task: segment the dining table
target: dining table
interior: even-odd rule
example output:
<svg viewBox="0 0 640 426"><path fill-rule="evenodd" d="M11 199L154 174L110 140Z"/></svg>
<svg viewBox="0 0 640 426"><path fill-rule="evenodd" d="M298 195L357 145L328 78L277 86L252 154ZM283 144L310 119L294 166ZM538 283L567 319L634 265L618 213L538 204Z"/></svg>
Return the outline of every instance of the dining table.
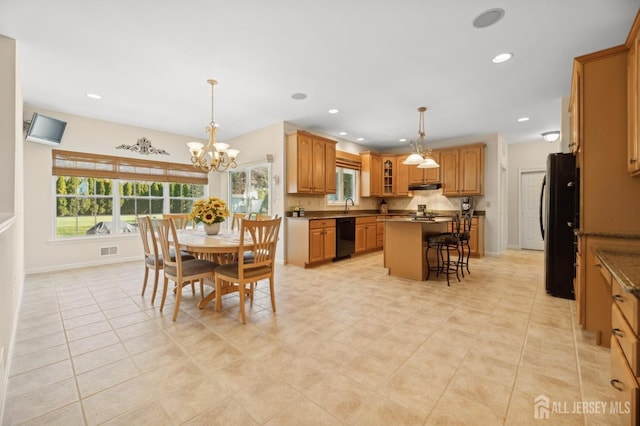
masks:
<svg viewBox="0 0 640 426"><path fill-rule="evenodd" d="M240 249L240 232L231 230L223 230L215 235L207 235L203 229L195 228L197 229L186 229L177 231L179 249L189 252L197 258L210 260L220 264L225 264L237 261ZM215 287L215 283L212 283L214 290L206 295L202 295L202 299L197 306L202 310L208 303L216 298L235 290L230 283L223 284L221 294L216 294ZM247 239L245 236L245 249L251 249L251 245L247 243Z"/></svg>

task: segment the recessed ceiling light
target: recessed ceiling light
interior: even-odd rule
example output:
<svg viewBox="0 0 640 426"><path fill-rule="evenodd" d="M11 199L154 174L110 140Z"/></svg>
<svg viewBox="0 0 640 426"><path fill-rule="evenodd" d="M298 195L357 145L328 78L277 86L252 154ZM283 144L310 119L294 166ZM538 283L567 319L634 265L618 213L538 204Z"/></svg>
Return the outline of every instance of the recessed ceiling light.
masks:
<svg viewBox="0 0 640 426"><path fill-rule="evenodd" d="M505 62L509 60L513 57L513 54L511 53L503 53L496 55L492 60L493 63L500 63Z"/></svg>
<svg viewBox="0 0 640 426"><path fill-rule="evenodd" d="M407 140L406 138L402 138L398 140L400 141L399 142L403 143L407 141Z"/></svg>
<svg viewBox="0 0 640 426"><path fill-rule="evenodd" d="M330 114L336 114L340 111L338 109L332 108L334 109L329 109L328 112Z"/></svg>
<svg viewBox="0 0 640 426"><path fill-rule="evenodd" d="M295 100L302 100L307 98L307 95L303 93L298 92L291 95L291 99L292 98Z"/></svg>
<svg viewBox="0 0 640 426"><path fill-rule="evenodd" d="M86 93L86 96L92 99L98 100L102 99L102 96L98 94L94 93Z"/></svg>
<svg viewBox="0 0 640 426"><path fill-rule="evenodd" d="M342 132L339 132L339 135L343 136L348 135L348 133L344 131L340 131Z"/></svg>
<svg viewBox="0 0 640 426"><path fill-rule="evenodd" d="M361 137L360 137L356 139L356 141L360 141L360 142L365 140L365 138Z"/></svg>
<svg viewBox="0 0 640 426"><path fill-rule="evenodd" d="M530 118L528 117L521 117L516 120L519 122L525 122L530 120Z"/></svg>
<svg viewBox="0 0 640 426"><path fill-rule="evenodd" d="M477 28L485 28L492 25L496 23L501 19L502 19L505 13L504 9L497 8L495 9L491 9L484 12L474 19L473 26Z"/></svg>

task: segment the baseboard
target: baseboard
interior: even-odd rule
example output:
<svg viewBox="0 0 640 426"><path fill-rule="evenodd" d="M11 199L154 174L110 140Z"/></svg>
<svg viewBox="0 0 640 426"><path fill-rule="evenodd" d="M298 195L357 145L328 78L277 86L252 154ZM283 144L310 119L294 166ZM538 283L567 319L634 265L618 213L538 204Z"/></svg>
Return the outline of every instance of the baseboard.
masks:
<svg viewBox="0 0 640 426"><path fill-rule="evenodd" d="M59 264L57 265L39 268L32 268L24 270L26 275L59 271L73 269L78 269L88 267L98 266L110 264L131 262L136 261L143 263L144 259L140 256L133 256L129 257L121 257L99 260L86 262L66 264Z"/></svg>

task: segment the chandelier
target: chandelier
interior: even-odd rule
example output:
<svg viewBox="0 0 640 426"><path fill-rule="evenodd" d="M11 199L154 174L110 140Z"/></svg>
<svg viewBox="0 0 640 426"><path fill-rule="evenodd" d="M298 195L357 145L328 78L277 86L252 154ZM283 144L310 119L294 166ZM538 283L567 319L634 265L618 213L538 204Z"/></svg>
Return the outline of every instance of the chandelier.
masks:
<svg viewBox="0 0 640 426"><path fill-rule="evenodd" d="M403 164L408 165L417 165L418 168L437 168L441 166L432 158L431 154L432 150L427 146L424 129L424 112L428 109L425 107L418 107L419 115L419 130L418 134L419 136L417 140L413 140L409 143L413 152L403 161Z"/></svg>
<svg viewBox="0 0 640 426"><path fill-rule="evenodd" d="M230 149L228 144L216 141L216 135L217 125L214 120L214 87L218 81L209 78L208 82L211 86L211 120L206 129L210 136L209 141L206 146L199 142L187 142L191 156L191 160L194 167L197 167L206 172L213 171L223 172L229 168L234 168L238 165L235 160L240 151L234 149Z"/></svg>

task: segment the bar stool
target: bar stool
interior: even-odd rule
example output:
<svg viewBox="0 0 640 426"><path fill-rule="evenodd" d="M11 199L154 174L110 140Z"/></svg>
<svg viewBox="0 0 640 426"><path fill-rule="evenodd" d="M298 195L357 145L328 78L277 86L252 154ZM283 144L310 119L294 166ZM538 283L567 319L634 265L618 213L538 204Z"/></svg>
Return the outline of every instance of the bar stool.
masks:
<svg viewBox="0 0 640 426"><path fill-rule="evenodd" d="M452 219L453 232L432 236L427 238L427 249L425 254L427 265L427 280L429 279L431 271L436 272L436 278L442 273L446 275L447 281L447 285L450 286L450 275L454 274L459 282L460 280L458 272L461 254L459 250L460 244L459 238L460 226L460 216L457 212ZM436 266L431 266L429 262L429 258L428 254L430 249L435 249L437 262ZM452 249L456 252L456 256L455 260L451 260L451 253Z"/></svg>
<svg viewBox="0 0 640 426"><path fill-rule="evenodd" d="M461 221L461 229L459 235L458 234L459 240L460 249L459 251L460 255L458 264L463 277L464 277L464 270L465 268L470 275L469 265L469 261L470 257L471 249L469 241L470 241L471 224L473 212L472 210L463 213ZM465 259L465 246L467 250L466 257Z"/></svg>

